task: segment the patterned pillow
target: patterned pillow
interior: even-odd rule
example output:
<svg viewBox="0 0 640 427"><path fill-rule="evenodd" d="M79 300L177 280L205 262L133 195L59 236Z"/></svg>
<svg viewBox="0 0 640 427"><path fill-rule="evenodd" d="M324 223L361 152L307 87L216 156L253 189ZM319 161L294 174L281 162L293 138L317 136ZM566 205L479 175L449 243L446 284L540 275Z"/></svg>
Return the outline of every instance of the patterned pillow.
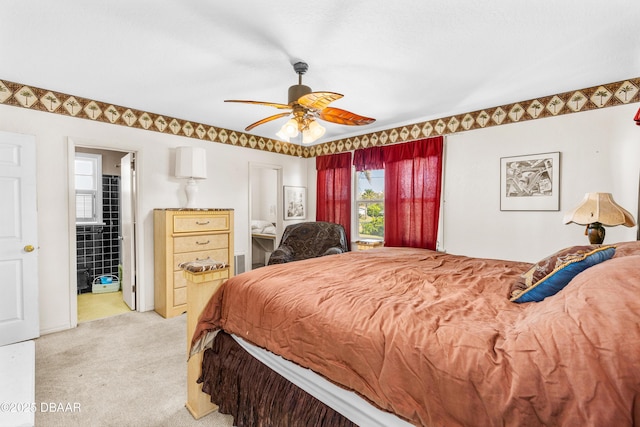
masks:
<svg viewBox="0 0 640 427"><path fill-rule="evenodd" d="M510 300L517 303L537 301L541 301L546 297L554 295L562 289L579 273L592 266L611 258L615 252L615 246L611 245L604 246L600 245L588 245L569 247L557 252L537 263L526 272L512 285L510 293Z"/></svg>
<svg viewBox="0 0 640 427"><path fill-rule="evenodd" d="M208 258L202 260L198 260L180 263L178 266L181 269L194 273L204 272L226 268L228 267L228 264L214 260L208 257Z"/></svg>

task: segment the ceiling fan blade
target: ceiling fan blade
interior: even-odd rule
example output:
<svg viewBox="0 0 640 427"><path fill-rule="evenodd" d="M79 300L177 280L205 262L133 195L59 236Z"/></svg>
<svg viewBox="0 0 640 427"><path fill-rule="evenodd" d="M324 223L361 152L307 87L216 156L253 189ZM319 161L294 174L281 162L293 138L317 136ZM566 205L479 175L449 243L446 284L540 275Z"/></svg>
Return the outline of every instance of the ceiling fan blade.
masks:
<svg viewBox="0 0 640 427"><path fill-rule="evenodd" d="M336 108L329 107L324 109L319 112L318 117L323 120L334 123L345 125L365 125L373 123L376 119L358 115L354 113L344 110Z"/></svg>
<svg viewBox="0 0 640 427"><path fill-rule="evenodd" d="M250 125L245 128L245 131L249 131L254 128L258 126L271 121L276 120L280 118L285 117L291 114L291 112L284 112L286 113L281 113L271 116L265 118L254 123Z"/></svg>
<svg viewBox="0 0 640 427"><path fill-rule="evenodd" d="M343 97L343 95L338 93L330 92L312 92L307 94L300 97L297 101L300 104L306 107L318 110L322 110L326 108L330 103Z"/></svg>
<svg viewBox="0 0 640 427"><path fill-rule="evenodd" d="M224 102L246 103L250 104L254 104L268 106L274 107L280 109L290 109L291 107L290 105L286 104L267 102L256 101L246 100L225 100Z"/></svg>

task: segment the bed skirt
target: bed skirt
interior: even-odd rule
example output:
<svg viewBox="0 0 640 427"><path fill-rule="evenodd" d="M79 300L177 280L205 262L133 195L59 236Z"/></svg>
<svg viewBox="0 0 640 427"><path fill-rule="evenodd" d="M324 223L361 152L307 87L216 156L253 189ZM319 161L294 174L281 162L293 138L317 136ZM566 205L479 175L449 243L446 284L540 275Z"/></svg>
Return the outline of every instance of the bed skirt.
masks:
<svg viewBox="0 0 640 427"><path fill-rule="evenodd" d="M267 426L298 427L316 426L337 427L358 427L354 423L258 361L248 353L229 335L220 331L215 337L212 347L204 352L202 374L198 382L203 384L203 391L211 396L211 401L219 406L219 412L232 415L234 419L234 426L240 427Z"/></svg>

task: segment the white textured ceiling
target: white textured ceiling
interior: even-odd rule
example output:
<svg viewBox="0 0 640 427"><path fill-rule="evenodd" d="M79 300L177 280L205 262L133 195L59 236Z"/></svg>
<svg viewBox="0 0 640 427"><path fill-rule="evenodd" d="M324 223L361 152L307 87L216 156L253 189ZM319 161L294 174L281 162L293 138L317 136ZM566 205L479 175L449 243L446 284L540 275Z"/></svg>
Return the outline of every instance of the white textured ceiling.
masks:
<svg viewBox="0 0 640 427"><path fill-rule="evenodd" d="M320 2L245 0L222 2L211 0L125 0L96 1L78 0L4 0L0 6L0 78L131 108L240 131L253 122L281 111L264 106L223 103L224 99L243 99L287 103L287 89L298 81L291 64L303 59L310 66L302 81L316 91L334 91L345 95L331 106L378 119L374 124L358 127L326 124L327 132L321 142L392 127L640 76L640 9L636 0L431 0L397 1L366 0L348 1L328 0ZM256 128L250 133L272 138L286 118Z"/></svg>

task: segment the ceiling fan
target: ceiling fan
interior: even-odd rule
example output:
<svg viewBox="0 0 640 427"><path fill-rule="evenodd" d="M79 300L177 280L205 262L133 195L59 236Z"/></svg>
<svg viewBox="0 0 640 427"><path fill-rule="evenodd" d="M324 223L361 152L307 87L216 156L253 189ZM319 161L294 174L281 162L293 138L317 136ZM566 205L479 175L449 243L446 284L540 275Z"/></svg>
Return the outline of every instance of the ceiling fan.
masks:
<svg viewBox="0 0 640 427"><path fill-rule="evenodd" d="M294 70L298 75L298 84L288 88L288 104L245 100L225 100L225 102L233 102L265 105L288 111L273 115L260 120L247 126L244 130L249 131L258 126L274 120L293 115L289 122L285 123L276 135L285 140L295 137L301 132L303 136L302 143L311 143L324 135L325 129L315 120L318 119L339 124L352 126L365 125L375 122L375 119L363 116L344 110L327 106L332 102L343 97L342 94L331 92L312 92L311 88L302 84L302 76L308 69L308 64L304 62L296 62L293 66Z"/></svg>

